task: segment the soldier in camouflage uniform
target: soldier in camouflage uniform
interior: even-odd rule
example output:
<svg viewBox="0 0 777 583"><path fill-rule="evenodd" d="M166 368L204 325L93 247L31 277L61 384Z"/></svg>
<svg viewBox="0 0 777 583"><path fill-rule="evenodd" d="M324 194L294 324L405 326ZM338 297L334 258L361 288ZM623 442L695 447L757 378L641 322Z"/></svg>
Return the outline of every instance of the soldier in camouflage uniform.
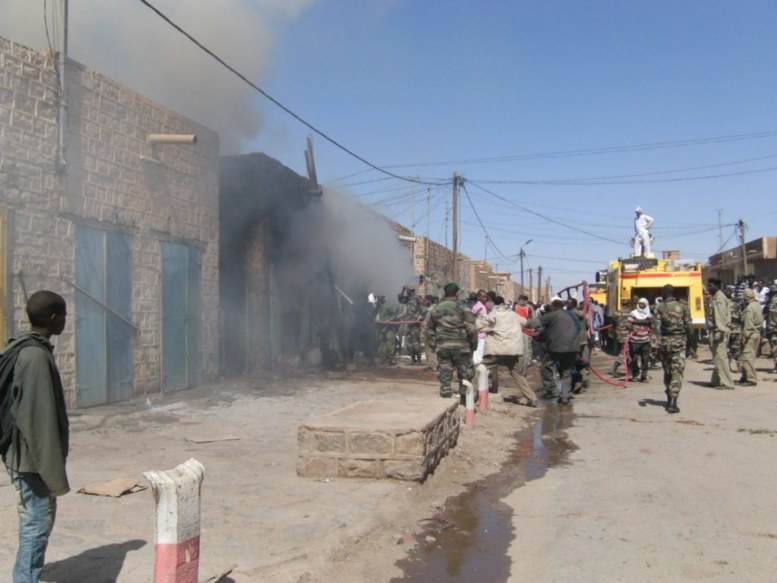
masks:
<svg viewBox="0 0 777 583"><path fill-rule="evenodd" d="M446 285L444 289L445 296L432 310L429 318L427 330L429 344L436 349L438 364L438 377L440 385L440 397L447 398L452 396L451 385L455 368L459 381L459 395L464 395L463 380L471 381L476 374L472 360L472 352L476 349L478 341L474 317L467 307L459 303L458 298L459 286L452 282Z"/></svg>
<svg viewBox="0 0 777 583"><path fill-rule="evenodd" d="M771 355L774 363L773 373L777 373L777 285L771 285L767 302L767 324L766 335L769 343Z"/></svg>
<svg viewBox="0 0 777 583"><path fill-rule="evenodd" d="M674 287L666 284L662 289L663 302L655 310L653 316L653 333L659 337L661 348L665 390L667 397L666 409L668 413L676 413L680 411L677 404L678 397L681 390L686 359L686 348L687 338L693 333L692 322L688 306L681 303L674 298Z"/></svg>
<svg viewBox="0 0 777 583"><path fill-rule="evenodd" d="M760 344L762 327L764 322L762 308L756 297L754 290L747 288L743 293L745 304L742 315L742 337L741 376L740 383L746 386L755 386L758 380L755 365L756 353Z"/></svg>
<svg viewBox="0 0 777 583"><path fill-rule="evenodd" d="M405 348L411 359L411 364L420 364L422 347L421 342L421 324L423 320L425 309L424 303L420 296L416 295L416 287L412 285L405 286L406 293L401 316L402 321L418 322L405 325Z"/></svg>
<svg viewBox="0 0 777 583"><path fill-rule="evenodd" d="M708 279L708 286L709 292L712 296L710 303L710 308L707 314L707 325L710 336L710 349L712 353L714 368L710 384L714 388L733 391L734 387L728 357L728 343L730 331L731 319L730 302L721 289L721 283L719 279Z"/></svg>
<svg viewBox="0 0 777 583"><path fill-rule="evenodd" d="M740 372L741 368L742 352L743 310L744 307L742 297L736 293L734 288L727 286L726 290L724 293L729 300L731 322L730 327L730 332L728 344L728 352L729 366L732 372Z"/></svg>
<svg viewBox="0 0 777 583"><path fill-rule="evenodd" d="M385 296L378 296L377 309L375 320L378 327L378 334L379 340L378 353L380 364L384 365L391 366L396 364L395 356L396 350L396 326L391 323L396 320L396 312L394 308L385 304Z"/></svg>
<svg viewBox="0 0 777 583"><path fill-rule="evenodd" d="M617 374L617 370L624 362L623 354L625 345L627 341L630 331L630 325L629 318L632 308L632 301L628 298L622 298L621 303L621 309L616 312L613 317L615 331L614 335L616 352L616 359L609 373L612 377Z"/></svg>

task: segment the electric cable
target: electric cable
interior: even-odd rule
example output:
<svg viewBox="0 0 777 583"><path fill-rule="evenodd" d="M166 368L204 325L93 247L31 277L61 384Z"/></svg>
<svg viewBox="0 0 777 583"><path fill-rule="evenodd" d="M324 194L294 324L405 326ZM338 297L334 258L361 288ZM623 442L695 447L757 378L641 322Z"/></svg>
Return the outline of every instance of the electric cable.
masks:
<svg viewBox="0 0 777 583"><path fill-rule="evenodd" d="M147 0L138 0L144 5L155 13L163 20L188 39L199 48L260 94L285 112L333 145L371 168L394 178L405 181L428 185L433 185L437 183L399 175L382 168L360 156L319 129L274 98L205 46L193 36L173 21Z"/></svg>

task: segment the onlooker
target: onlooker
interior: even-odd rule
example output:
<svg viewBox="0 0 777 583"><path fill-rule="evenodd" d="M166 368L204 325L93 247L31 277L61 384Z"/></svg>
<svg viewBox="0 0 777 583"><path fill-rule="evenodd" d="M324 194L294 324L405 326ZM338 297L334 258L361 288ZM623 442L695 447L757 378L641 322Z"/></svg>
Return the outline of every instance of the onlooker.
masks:
<svg viewBox="0 0 777 583"><path fill-rule="evenodd" d="M555 365L561 378L561 389L558 402L562 404L568 404L571 396L571 380L575 365L575 360L579 347L580 322L575 314L564 309L564 301L556 297L551 303L551 310L533 319L527 323L527 327L534 328L543 328L543 334L547 344L548 356Z"/></svg>
<svg viewBox="0 0 777 583"><path fill-rule="evenodd" d="M14 583L38 583L44 565L47 546L56 516L57 497L70 491L66 470L66 463L69 447L69 427L62 384L54 357L50 337L62 334L66 321L66 302L61 296L51 291L42 290L34 293L28 299L26 310L32 329L7 345L5 353L22 346L18 353L13 374L11 414L14 426L10 446L3 458L12 483L18 494L19 542L12 578Z"/></svg>
<svg viewBox="0 0 777 583"><path fill-rule="evenodd" d="M631 312L628 320L631 332L631 339L629 343L630 369L632 378L637 379L641 382L647 382L651 347L652 316L649 304L646 298L639 298L636 309Z"/></svg>
<svg viewBox="0 0 777 583"><path fill-rule="evenodd" d="M527 406L537 407L537 397L522 372L522 362L525 356L525 346L528 340L524 338L523 329L526 320L508 307L504 302L503 298L497 297L495 301L495 308L485 317L478 320L478 329L488 333L485 340L484 355L481 365L490 368L504 365L515 382Z"/></svg>

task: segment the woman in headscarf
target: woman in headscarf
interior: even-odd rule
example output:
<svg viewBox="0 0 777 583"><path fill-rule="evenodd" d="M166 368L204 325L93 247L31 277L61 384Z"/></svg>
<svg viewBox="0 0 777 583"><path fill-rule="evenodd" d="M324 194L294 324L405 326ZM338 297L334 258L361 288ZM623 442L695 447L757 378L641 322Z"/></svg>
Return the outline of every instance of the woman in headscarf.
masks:
<svg viewBox="0 0 777 583"><path fill-rule="evenodd" d="M629 343L631 377L642 382L647 382L648 378L649 361L651 346L652 315L647 298L639 298L636 309L632 310L628 319L631 337Z"/></svg>

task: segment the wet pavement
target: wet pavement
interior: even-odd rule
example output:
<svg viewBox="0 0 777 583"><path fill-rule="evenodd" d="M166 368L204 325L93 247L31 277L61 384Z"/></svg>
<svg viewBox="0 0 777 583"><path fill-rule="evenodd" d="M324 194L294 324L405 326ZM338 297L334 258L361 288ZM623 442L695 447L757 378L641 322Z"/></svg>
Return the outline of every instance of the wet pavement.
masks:
<svg viewBox="0 0 777 583"><path fill-rule="evenodd" d="M471 484L465 493L447 499L436 515L418 522L422 532L408 548L408 557L397 564L405 573L401 579L392 579L392 583L428 583L456 581L506 581L510 575L511 560L508 554L510 542L514 537L512 521L514 511L502 501L507 495L528 482L543 477L549 468L566 463L568 454L577 447L569 441L565 430L571 427L575 416L572 408L549 404L539 411L531 427L516 434L516 446L499 472Z"/></svg>

